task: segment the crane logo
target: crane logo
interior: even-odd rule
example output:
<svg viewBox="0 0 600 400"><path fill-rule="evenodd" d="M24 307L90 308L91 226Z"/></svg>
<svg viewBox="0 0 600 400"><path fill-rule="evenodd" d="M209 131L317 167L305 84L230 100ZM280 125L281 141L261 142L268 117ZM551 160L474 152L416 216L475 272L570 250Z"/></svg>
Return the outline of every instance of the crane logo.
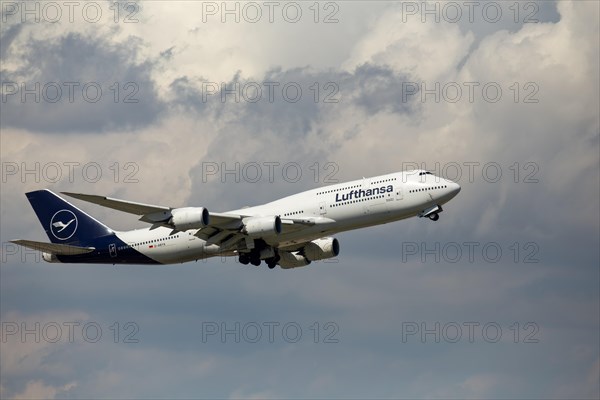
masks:
<svg viewBox="0 0 600 400"><path fill-rule="evenodd" d="M50 222L50 231L54 237L60 240L67 240L73 236L77 229L78 223L76 215L72 211L64 209L55 213L52 218Z"/></svg>

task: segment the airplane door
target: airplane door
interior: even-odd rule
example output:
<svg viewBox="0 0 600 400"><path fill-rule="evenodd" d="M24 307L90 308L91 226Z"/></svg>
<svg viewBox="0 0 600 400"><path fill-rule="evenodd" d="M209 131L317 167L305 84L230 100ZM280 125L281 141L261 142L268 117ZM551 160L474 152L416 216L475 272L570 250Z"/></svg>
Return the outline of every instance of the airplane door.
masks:
<svg viewBox="0 0 600 400"><path fill-rule="evenodd" d="M396 200L402 200L403 198L403 192L401 187L397 187L396 190Z"/></svg>
<svg viewBox="0 0 600 400"><path fill-rule="evenodd" d="M326 204L325 202L320 202L319 205L319 211L320 215L325 215L327 213Z"/></svg>
<svg viewBox="0 0 600 400"><path fill-rule="evenodd" d="M117 255L116 245L113 243L109 245L109 249L110 257L115 258Z"/></svg>

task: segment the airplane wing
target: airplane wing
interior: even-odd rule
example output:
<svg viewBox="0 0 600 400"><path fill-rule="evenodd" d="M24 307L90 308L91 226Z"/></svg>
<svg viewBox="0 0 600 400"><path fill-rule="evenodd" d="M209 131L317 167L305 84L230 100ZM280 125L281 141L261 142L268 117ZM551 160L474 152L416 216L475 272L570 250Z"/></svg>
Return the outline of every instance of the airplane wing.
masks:
<svg viewBox="0 0 600 400"><path fill-rule="evenodd" d="M231 213L218 213L210 212L210 224L196 231L195 236L204 240L209 244L216 244L224 248L234 248L240 242L246 239L246 235L242 231L244 218L251 216ZM170 227L166 223L171 216L171 211L175 209L171 207L152 205L107 197L102 196L68 192L61 192L64 194L88 202L121 211L141 216L139 220L153 224L152 229L161 226ZM282 233L294 232L316 224L335 222L329 218L319 217L309 217L307 218L281 218L282 226Z"/></svg>
<svg viewBox="0 0 600 400"><path fill-rule="evenodd" d="M60 244L49 243L33 241L29 240L12 240L11 242L16 244L36 250L57 255L74 255L90 253L96 249L93 247L83 247Z"/></svg>
<svg viewBox="0 0 600 400"><path fill-rule="evenodd" d="M102 196L68 192L61 192L61 193L74 198L109 208L141 216L150 215L160 216L163 212L166 216L171 209L172 208L166 207L134 202L123 200Z"/></svg>
<svg viewBox="0 0 600 400"><path fill-rule="evenodd" d="M61 193L74 198L109 208L141 216L140 220L145 222L152 223L163 222L167 220L171 217L170 211L174 209L173 207L160 206L134 202L102 196L68 192L61 192ZM241 221L242 216L233 214L221 213L214 213L210 212L211 222L211 226L227 226L228 224L235 225L236 222Z"/></svg>

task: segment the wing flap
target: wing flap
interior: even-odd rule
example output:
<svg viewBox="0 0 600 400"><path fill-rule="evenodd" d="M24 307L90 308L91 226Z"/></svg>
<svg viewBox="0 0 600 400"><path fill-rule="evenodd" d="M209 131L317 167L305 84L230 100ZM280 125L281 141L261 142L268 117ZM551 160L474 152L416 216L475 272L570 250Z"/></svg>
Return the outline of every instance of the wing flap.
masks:
<svg viewBox="0 0 600 400"><path fill-rule="evenodd" d="M76 255L89 253L94 251L96 249L93 247L83 247L60 244L49 243L33 241L29 240L12 240L11 242L16 244L36 250L52 254L59 255Z"/></svg>

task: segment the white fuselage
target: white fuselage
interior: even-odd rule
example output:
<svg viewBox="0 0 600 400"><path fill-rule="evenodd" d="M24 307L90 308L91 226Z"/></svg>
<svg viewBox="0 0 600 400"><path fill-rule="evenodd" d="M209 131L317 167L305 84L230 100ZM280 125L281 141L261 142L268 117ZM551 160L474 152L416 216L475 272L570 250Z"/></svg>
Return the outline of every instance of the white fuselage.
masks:
<svg viewBox="0 0 600 400"><path fill-rule="evenodd" d="M460 186L454 182L439 177L424 171L406 171L352 181L310 190L296 194L262 205L229 211L230 213L253 217L278 215L287 227L293 224L293 220L309 219L315 223L300 230L285 229L282 233L265 238L266 244L293 249L294 245L344 231L387 223L418 215L432 206L445 204L460 191ZM211 244L195 235L196 230L173 232L171 228L159 227L155 229L143 229L114 233L127 245L115 248L116 253L129 247L162 264L179 263L220 255L236 255L235 251L222 249L217 245Z"/></svg>

